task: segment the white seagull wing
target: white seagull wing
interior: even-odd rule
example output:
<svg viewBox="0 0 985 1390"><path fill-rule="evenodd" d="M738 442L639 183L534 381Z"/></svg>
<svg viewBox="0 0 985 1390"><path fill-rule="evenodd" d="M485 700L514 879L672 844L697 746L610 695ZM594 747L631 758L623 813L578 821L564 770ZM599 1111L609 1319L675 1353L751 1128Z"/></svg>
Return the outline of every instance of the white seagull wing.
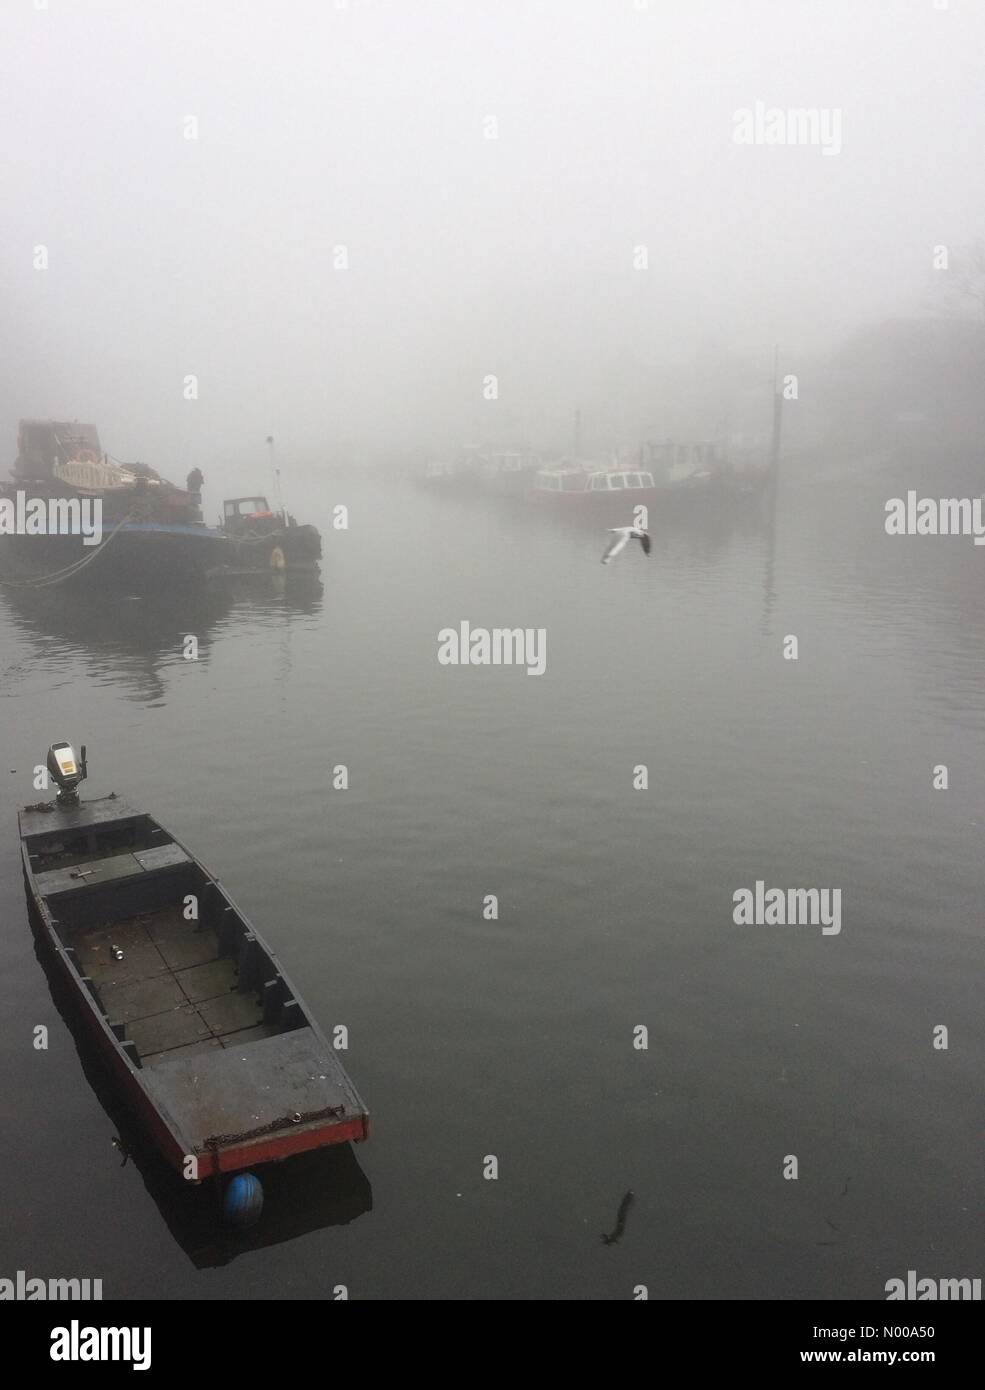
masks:
<svg viewBox="0 0 985 1390"><path fill-rule="evenodd" d="M603 555L602 560L603 564L609 563L616 556L627 546L630 537L628 528L609 528L617 532Z"/></svg>

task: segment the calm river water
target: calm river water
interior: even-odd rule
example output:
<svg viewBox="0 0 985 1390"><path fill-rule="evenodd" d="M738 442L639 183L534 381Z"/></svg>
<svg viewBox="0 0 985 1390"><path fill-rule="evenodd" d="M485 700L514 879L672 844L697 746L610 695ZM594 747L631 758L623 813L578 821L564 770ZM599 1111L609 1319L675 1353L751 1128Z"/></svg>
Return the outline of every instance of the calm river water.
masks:
<svg viewBox="0 0 985 1390"><path fill-rule="evenodd" d="M985 830L985 553L966 539L886 538L882 504L908 485L935 492L935 474L917 464L857 481L854 459L820 459L785 471L776 515L656 524L650 559L635 546L603 568L604 529L490 497L431 494L398 480L337 478L292 500L324 535L323 592L280 595L266 588L194 606L0 596L0 900L4 1046L1 1274L102 1278L105 1298L331 1297L343 1285L351 1298L629 1298L644 1284L651 1298L880 1298L893 1276L982 1276L982 843ZM266 1218L250 1237L219 1236L203 1194L177 1191L143 1148L53 999L29 929L17 856L15 808L36 798L30 772L56 738L89 744L91 795L114 789L150 810L210 864L277 951L324 1028L349 1027L348 1066L374 1117L368 1144L271 1177ZM462 623L545 630L547 669L442 666L437 632ZM841 889L841 928L734 925L733 893L755 885ZM335 503L350 507L349 530L330 528ZM199 660L182 659L186 633L199 636ZM49 1026L48 1051L31 1046L35 1025ZM349 789L332 788L331 768L346 765ZM797 635L799 659L783 660L785 636ZM938 764L948 767L948 790L932 789ZM124 1166L115 1136L135 1151Z"/></svg>

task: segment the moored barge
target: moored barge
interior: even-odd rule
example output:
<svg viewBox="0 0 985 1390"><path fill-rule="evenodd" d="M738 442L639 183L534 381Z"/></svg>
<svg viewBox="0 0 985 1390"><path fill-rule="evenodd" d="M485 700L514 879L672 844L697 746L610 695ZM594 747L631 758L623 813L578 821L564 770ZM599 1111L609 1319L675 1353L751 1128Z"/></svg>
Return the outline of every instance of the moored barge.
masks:
<svg viewBox="0 0 985 1390"><path fill-rule="evenodd" d="M147 595L207 586L227 573L231 548L228 535L203 524L199 495L175 486L146 464L113 462L103 450L95 425L45 420L21 420L18 432L18 451L10 482L0 482L0 506L17 517L47 513L45 521L16 527L0 536L0 583L14 587L104 587ZM53 530L50 523L57 512L60 524Z"/></svg>

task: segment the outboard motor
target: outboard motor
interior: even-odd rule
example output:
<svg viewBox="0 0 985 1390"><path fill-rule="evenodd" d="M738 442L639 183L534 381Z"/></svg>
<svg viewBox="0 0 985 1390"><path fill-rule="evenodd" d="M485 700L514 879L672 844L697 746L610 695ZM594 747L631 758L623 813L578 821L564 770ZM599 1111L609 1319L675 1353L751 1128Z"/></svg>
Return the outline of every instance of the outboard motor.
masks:
<svg viewBox="0 0 985 1390"><path fill-rule="evenodd" d="M86 745L82 745L81 758L77 760L73 747L66 742L57 742L49 748L46 763L49 774L59 789L55 804L64 808L74 807L79 804L78 787L87 777Z"/></svg>

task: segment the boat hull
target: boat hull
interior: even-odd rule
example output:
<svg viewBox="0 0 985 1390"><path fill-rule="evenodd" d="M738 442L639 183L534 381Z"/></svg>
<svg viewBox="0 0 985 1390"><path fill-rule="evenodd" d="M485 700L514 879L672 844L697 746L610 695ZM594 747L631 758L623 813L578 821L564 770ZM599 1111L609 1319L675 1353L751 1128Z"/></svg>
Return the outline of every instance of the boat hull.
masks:
<svg viewBox="0 0 985 1390"><path fill-rule="evenodd" d="M320 571L319 561L322 553L320 532L314 526L304 525L285 528L257 535L242 537L231 536L229 540L229 564L231 572L238 575L280 573L317 575Z"/></svg>
<svg viewBox="0 0 985 1390"><path fill-rule="evenodd" d="M594 517L607 521L617 518L630 519L636 506L648 507L650 519L733 511L757 505L763 495L768 479L762 476L746 483L716 480L694 484L683 483L649 488L632 488L608 493L599 491L562 491L533 488L526 494L532 504L545 510L554 510L561 514Z"/></svg>
<svg viewBox="0 0 985 1390"><path fill-rule="evenodd" d="M230 554L228 539L221 533L199 525L125 522L117 529L108 530L99 546L86 546L82 537L74 535L10 536L0 537L0 576L9 582L27 585L120 589L130 593L150 594L166 589L199 589L222 578L227 571Z"/></svg>

